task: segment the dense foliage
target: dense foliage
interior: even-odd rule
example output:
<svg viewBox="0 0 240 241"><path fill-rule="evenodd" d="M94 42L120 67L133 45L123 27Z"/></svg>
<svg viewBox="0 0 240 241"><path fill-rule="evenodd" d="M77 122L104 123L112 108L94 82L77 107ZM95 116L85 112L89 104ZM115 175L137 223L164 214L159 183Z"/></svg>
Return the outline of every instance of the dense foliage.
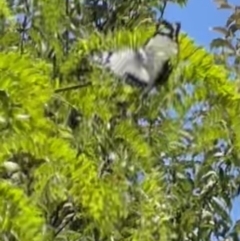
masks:
<svg viewBox="0 0 240 241"><path fill-rule="evenodd" d="M150 96L142 102L139 98L139 90L119 82L109 73L98 69L89 63L87 56L94 50L108 50L125 46L138 47L155 31L151 7L155 7L164 12L165 4L157 1L98 1L60 1L56 0L20 1L1 1L0 3L0 134L0 239L5 241L50 240L131 240L135 241L168 240L209 240L214 237L220 240L231 237L239 241L237 225L233 226L230 214L233 199L239 194L240 180L239 176L240 124L239 111L240 97L236 82L230 81L232 72L222 63L217 62L215 57L199 46L186 34L181 34L179 58L174 62L174 70L167 84L161 87L156 94ZM83 88L67 90L70 85L83 85L91 83ZM179 1L179 5L184 5L185 1Z"/></svg>

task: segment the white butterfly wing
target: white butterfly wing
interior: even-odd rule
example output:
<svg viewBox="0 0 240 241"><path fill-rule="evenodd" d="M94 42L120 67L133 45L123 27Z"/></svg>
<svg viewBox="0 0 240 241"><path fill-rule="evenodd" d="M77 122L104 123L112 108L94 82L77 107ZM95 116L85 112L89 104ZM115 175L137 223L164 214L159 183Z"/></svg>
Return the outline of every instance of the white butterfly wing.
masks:
<svg viewBox="0 0 240 241"><path fill-rule="evenodd" d="M149 74L145 68L144 67L143 62L140 57L135 50L127 49L115 52L109 55L109 57L107 61L105 61L105 67L109 68L114 74L120 77L124 77L128 78L129 76L133 77L140 82L147 84L150 80L150 78Z"/></svg>
<svg viewBox="0 0 240 241"><path fill-rule="evenodd" d="M151 61L149 61L149 65L147 67L148 70L151 74L152 78L150 79L155 79L159 72L161 72L164 66L165 62L172 58L174 56L178 53L178 47L176 42L172 41L168 37L159 35L157 35L148 41L147 45L144 48L146 54Z"/></svg>

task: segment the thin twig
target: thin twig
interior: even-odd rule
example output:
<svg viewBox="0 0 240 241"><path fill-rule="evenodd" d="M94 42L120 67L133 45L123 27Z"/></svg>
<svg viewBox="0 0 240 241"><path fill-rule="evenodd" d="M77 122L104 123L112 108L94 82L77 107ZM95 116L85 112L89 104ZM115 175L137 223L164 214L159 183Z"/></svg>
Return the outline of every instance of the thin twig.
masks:
<svg viewBox="0 0 240 241"><path fill-rule="evenodd" d="M92 84L91 82L87 82L87 83L75 85L61 88L55 90L54 92L57 93L66 91L73 90L80 88L86 87L91 85Z"/></svg>
<svg viewBox="0 0 240 241"><path fill-rule="evenodd" d="M167 6L167 0L163 0L163 6L161 10L161 14L159 18L159 20L162 20L163 18L164 13Z"/></svg>
<svg viewBox="0 0 240 241"><path fill-rule="evenodd" d="M21 37L20 46L20 53L23 54L24 52L24 34L25 34L28 21L27 15L25 13L23 21L21 25L20 32Z"/></svg>
<svg viewBox="0 0 240 241"><path fill-rule="evenodd" d="M68 56L69 46L69 32L67 28L66 29L65 33L66 43L66 47L65 45L66 49L66 53ZM70 8L69 4L69 0L66 0L66 7L65 5L66 11L66 15L68 18L68 20L70 16L69 15L69 6Z"/></svg>

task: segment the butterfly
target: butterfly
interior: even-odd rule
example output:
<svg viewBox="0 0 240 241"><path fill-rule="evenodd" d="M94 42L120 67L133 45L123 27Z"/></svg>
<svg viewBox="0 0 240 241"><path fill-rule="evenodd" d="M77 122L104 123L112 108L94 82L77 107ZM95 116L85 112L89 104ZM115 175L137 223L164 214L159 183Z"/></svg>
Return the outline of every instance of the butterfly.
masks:
<svg viewBox="0 0 240 241"><path fill-rule="evenodd" d="M102 52L93 56L93 61L103 68L107 69L119 78L132 85L145 87L145 93L147 93L155 86L165 83L168 79L172 71L172 66L171 61L172 57L177 56L179 48L178 39L181 26L180 22L171 23L165 20L162 20L156 24L156 29L153 35L147 40L143 46L137 49L127 48L121 49L114 51Z"/></svg>

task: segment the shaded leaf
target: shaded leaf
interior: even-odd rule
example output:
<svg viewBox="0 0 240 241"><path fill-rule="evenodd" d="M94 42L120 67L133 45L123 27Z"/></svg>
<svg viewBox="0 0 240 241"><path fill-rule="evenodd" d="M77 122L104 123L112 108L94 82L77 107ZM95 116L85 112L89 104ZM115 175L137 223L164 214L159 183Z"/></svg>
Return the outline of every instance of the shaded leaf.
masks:
<svg viewBox="0 0 240 241"><path fill-rule="evenodd" d="M228 36L229 33L227 28L223 27L214 27L210 29L212 30L222 34L226 36Z"/></svg>
<svg viewBox="0 0 240 241"><path fill-rule="evenodd" d="M231 41L219 38L217 38L213 40L212 41L210 45L212 49L213 48L225 47L230 48L228 49L233 50L235 53L235 48L233 46L230 42Z"/></svg>
<svg viewBox="0 0 240 241"><path fill-rule="evenodd" d="M214 0L214 1L218 6L219 9L232 9L235 7L233 5L229 4L227 0Z"/></svg>

